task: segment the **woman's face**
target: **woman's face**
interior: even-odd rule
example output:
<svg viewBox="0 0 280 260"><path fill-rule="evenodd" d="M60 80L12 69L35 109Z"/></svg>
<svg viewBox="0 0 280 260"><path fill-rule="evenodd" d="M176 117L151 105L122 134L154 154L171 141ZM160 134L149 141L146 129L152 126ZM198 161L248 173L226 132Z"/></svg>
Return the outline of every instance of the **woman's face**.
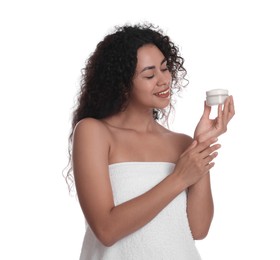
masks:
<svg viewBox="0 0 280 260"><path fill-rule="evenodd" d="M130 104L136 105L145 108L153 109L156 108L160 109L164 108L168 106L170 102L170 96L171 74L167 67L167 63L164 56L160 50L156 46L151 44L147 44L139 48L137 54L137 60L138 60L135 73L133 80L133 87L131 93Z"/></svg>

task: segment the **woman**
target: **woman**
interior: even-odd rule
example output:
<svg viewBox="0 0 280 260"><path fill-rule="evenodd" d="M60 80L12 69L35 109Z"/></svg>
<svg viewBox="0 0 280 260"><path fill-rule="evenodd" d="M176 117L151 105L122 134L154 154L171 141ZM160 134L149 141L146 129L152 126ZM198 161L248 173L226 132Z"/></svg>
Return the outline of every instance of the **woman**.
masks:
<svg viewBox="0 0 280 260"><path fill-rule="evenodd" d="M217 155L217 150L221 147L217 142L217 137L226 131L227 124L234 115L233 97L229 97L223 107L219 105L217 118L213 120L209 119L210 107L205 105L203 114L195 130L194 137L170 131L157 121L161 118L167 120L172 104L173 94L181 90L186 71L183 65L184 61L173 42L157 28L151 25L136 25L116 28L115 32L106 36L97 46L96 50L90 57L83 72L82 82L76 110L74 111L70 141L72 145L72 163L76 189L87 224L80 260L97 259L201 259L193 240L202 239L207 235L213 217L213 204L211 192L209 170L215 165L212 161ZM67 176L71 180L71 170Z"/></svg>

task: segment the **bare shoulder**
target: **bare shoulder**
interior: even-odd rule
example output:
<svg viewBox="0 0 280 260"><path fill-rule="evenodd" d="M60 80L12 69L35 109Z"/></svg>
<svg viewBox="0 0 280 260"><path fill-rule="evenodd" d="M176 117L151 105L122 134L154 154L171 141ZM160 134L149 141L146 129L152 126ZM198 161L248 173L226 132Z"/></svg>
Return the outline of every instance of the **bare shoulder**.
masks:
<svg viewBox="0 0 280 260"><path fill-rule="evenodd" d="M100 120L92 118L85 118L81 120L80 120L75 127L74 130L73 134L74 138L76 138L80 136L88 137L95 137L95 136L102 139L103 138L109 138L109 133L108 129L104 123Z"/></svg>
<svg viewBox="0 0 280 260"><path fill-rule="evenodd" d="M193 141L193 138L186 134L180 133L174 133L176 137L177 138L183 143L187 145Z"/></svg>
<svg viewBox="0 0 280 260"><path fill-rule="evenodd" d="M166 129L166 130L170 136L171 138L173 143L182 151L183 151L188 148L191 143L193 142L193 138L186 134L182 133L176 132Z"/></svg>
<svg viewBox="0 0 280 260"><path fill-rule="evenodd" d="M78 122L74 130L73 137L72 158L73 166L73 170L78 194L81 194L81 190L83 190L85 186L90 183L90 179L96 181L105 178L106 174L102 174L103 177L100 177L100 173L107 173L108 160L108 156L110 149L110 135L105 124L101 120L97 120L92 118L85 118Z"/></svg>
<svg viewBox="0 0 280 260"><path fill-rule="evenodd" d="M181 133L174 133L175 137L181 145L183 149L184 150L188 148L193 141L193 138L188 135Z"/></svg>
<svg viewBox="0 0 280 260"><path fill-rule="evenodd" d="M79 154L79 156L83 154L83 155L88 154L100 152L104 154L105 157L106 153L107 155L110 148L110 144L111 136L109 131L105 124L100 120L92 118L85 118L78 122L74 129L73 136L73 149L74 157L76 157L75 155Z"/></svg>
<svg viewBox="0 0 280 260"><path fill-rule="evenodd" d="M93 131L91 130L97 131L101 130L106 131L107 128L104 123L100 120L93 118L84 118L77 123L75 127L74 132L77 131L82 131L86 130Z"/></svg>

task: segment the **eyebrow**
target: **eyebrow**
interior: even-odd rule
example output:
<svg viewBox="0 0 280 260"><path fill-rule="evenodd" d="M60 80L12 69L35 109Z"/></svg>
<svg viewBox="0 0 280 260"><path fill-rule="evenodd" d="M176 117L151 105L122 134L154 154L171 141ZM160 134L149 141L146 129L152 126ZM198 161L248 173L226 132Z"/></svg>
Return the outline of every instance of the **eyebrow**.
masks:
<svg viewBox="0 0 280 260"><path fill-rule="evenodd" d="M142 69L140 73L141 73L147 70L154 69L155 69L155 66L149 66L145 67L144 69ZM164 58L161 63L160 65L164 64L163 63L167 61L166 58Z"/></svg>

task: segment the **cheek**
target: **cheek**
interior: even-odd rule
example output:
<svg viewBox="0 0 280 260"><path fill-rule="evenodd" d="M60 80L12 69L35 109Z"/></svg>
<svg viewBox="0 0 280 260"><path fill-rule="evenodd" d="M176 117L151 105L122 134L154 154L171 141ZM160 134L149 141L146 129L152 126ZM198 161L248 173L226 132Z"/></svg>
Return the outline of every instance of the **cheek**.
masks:
<svg viewBox="0 0 280 260"><path fill-rule="evenodd" d="M152 92L147 90L147 89L143 87L144 88L137 88L133 89L131 93L131 97L138 100L147 100L148 96L151 96L152 94Z"/></svg>
<svg viewBox="0 0 280 260"><path fill-rule="evenodd" d="M171 82L172 80L172 76L170 72L168 72L168 81Z"/></svg>
<svg viewBox="0 0 280 260"><path fill-rule="evenodd" d="M142 96L146 96L153 93L155 84L153 81L153 80L140 80L136 82L132 89L132 93L133 95Z"/></svg>
<svg viewBox="0 0 280 260"><path fill-rule="evenodd" d="M135 103L141 104L147 106L151 106L151 105L154 101L153 90L148 88L144 86L141 87L143 88L137 88L133 89L131 93L131 97L130 97L132 102L137 102Z"/></svg>

